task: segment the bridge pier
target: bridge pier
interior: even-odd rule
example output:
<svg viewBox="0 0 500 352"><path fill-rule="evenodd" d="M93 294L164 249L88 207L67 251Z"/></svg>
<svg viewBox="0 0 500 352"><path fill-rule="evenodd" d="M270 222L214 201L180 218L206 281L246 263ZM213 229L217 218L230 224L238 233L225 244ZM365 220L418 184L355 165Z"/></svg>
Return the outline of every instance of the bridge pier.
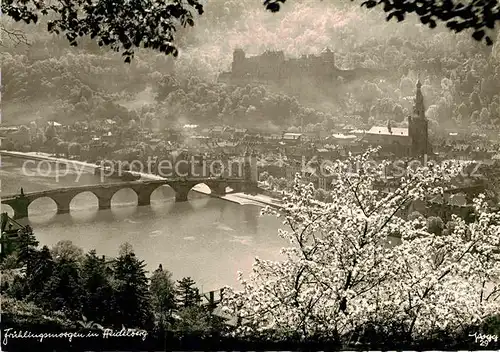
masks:
<svg viewBox="0 0 500 352"><path fill-rule="evenodd" d="M188 201L188 196L189 190L185 191L184 190L182 191L176 191L175 196L175 201L178 202L184 202Z"/></svg>
<svg viewBox="0 0 500 352"><path fill-rule="evenodd" d="M13 219L16 220L28 217L28 209L29 205L31 202L28 198L22 195L21 196L17 196L17 197L8 201L3 202L3 204L7 204L8 205L12 208L14 212Z"/></svg>
<svg viewBox="0 0 500 352"><path fill-rule="evenodd" d="M214 183L209 185L212 194L222 196L226 195L226 189L227 185L226 183L222 183L218 182L220 183Z"/></svg>
<svg viewBox="0 0 500 352"><path fill-rule="evenodd" d="M70 195L63 194L56 196L52 197L57 206L57 214L65 214L70 212L70 205L71 201L74 196L75 195Z"/></svg>
<svg viewBox="0 0 500 352"><path fill-rule="evenodd" d="M195 184L179 185L175 185L171 184L171 187L174 189L175 193L175 201L178 202L183 202L188 201L188 194L191 189Z"/></svg>
<svg viewBox="0 0 500 352"><path fill-rule="evenodd" d="M150 205L151 201L151 196L153 192L158 186L154 185L156 186L150 187L144 187L134 188L135 193L136 192L138 199L138 206L143 206Z"/></svg>
<svg viewBox="0 0 500 352"><path fill-rule="evenodd" d="M57 204L57 214L66 214L70 212L70 210L69 203L67 206L63 205L61 205Z"/></svg>
<svg viewBox="0 0 500 352"><path fill-rule="evenodd" d="M28 211L28 206L24 207L12 207L14 211L14 214L13 219L16 220L26 218L29 216Z"/></svg>
<svg viewBox="0 0 500 352"><path fill-rule="evenodd" d="M150 205L151 200L150 199L151 193L145 192L141 192L139 193L138 194L138 206L143 206Z"/></svg>
<svg viewBox="0 0 500 352"><path fill-rule="evenodd" d="M111 209L111 197L105 197L107 198L101 197L98 198L98 202L99 210Z"/></svg>

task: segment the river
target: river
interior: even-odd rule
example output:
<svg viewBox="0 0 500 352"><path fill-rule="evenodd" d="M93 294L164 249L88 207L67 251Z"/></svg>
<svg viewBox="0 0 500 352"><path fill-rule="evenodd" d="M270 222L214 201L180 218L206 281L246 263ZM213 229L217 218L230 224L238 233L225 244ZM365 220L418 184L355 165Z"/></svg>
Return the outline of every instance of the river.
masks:
<svg viewBox="0 0 500 352"><path fill-rule="evenodd" d="M131 244L137 256L145 261L147 270L152 271L160 265L172 272L175 280L190 275L204 292L228 285L238 287L237 271L249 272L255 257L273 260L280 259L279 249L286 243L278 237L277 231L281 226L281 220L271 216L261 216L259 205L241 205L190 191L188 202L175 203L174 191L167 186L162 186L152 194L150 206L137 207L137 197L132 189L124 189L114 194L111 210L98 210L97 198L89 192L83 193L73 199L70 214L56 215L56 203L47 197L34 201L29 208L30 218L19 221L31 225L40 244L51 246L62 240L69 240L86 251L94 249L101 255L116 256L120 245L126 242ZM25 160L3 156L1 160L0 176L3 195L16 194L22 186L25 192L31 192L71 186L96 184L102 181L91 173L85 173L78 179L76 172L57 178L55 172L50 173L46 164L37 171L35 166L22 168ZM11 207L2 205L2 211L13 214Z"/></svg>

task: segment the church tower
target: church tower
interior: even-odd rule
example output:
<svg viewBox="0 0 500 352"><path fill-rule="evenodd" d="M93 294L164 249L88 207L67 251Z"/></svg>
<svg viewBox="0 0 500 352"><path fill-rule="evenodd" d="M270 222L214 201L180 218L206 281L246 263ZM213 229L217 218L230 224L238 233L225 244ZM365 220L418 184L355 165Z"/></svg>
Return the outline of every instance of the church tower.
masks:
<svg viewBox="0 0 500 352"><path fill-rule="evenodd" d="M411 157L422 157L429 154L428 127L428 121L425 115L425 109L423 97L421 90L421 84L418 80L416 87L416 94L413 115L408 118L409 126L408 131L412 141L411 148Z"/></svg>

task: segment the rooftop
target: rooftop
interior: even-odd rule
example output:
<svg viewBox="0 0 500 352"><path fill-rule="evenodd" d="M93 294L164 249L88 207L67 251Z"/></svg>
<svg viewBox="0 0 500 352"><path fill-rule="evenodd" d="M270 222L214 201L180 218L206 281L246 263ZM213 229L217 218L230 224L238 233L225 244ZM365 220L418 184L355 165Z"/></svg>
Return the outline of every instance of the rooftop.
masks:
<svg viewBox="0 0 500 352"><path fill-rule="evenodd" d="M356 130L352 130L348 133L355 134L363 134L367 132L364 130L358 129L354 129Z"/></svg>
<svg viewBox="0 0 500 352"><path fill-rule="evenodd" d="M396 136L394 135L401 136L409 136L408 129L409 128L402 128L392 127L390 131L389 131L388 127L373 126L371 129L366 132L367 134L378 135L391 135Z"/></svg>
<svg viewBox="0 0 500 352"><path fill-rule="evenodd" d="M355 139L358 138L354 135L335 134L333 134L332 137L338 139Z"/></svg>
<svg viewBox="0 0 500 352"><path fill-rule="evenodd" d="M286 137L292 138L290 137L298 138L303 135L300 133L295 133L287 132L283 134L284 139Z"/></svg>
<svg viewBox="0 0 500 352"><path fill-rule="evenodd" d="M225 128L226 127L220 126L216 126L212 128L211 131L212 132L224 132Z"/></svg>

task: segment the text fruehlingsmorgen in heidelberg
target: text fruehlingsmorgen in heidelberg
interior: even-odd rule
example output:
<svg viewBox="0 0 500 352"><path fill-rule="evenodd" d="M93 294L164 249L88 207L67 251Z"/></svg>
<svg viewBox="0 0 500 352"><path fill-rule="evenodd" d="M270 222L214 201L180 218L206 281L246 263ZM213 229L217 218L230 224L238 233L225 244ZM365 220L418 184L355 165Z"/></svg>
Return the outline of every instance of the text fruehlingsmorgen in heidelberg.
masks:
<svg viewBox="0 0 500 352"><path fill-rule="evenodd" d="M123 328L120 330L115 330L107 328L103 329L100 331L95 331L86 333L80 332L69 332L47 333L36 333L26 330L14 330L11 328L5 328L3 332L2 344L7 346L9 339L34 339L42 342L46 339L66 339L70 342L78 338L112 338L123 337L121 338L130 337L140 337L144 341L146 338L148 333L144 330L136 329Z"/></svg>

